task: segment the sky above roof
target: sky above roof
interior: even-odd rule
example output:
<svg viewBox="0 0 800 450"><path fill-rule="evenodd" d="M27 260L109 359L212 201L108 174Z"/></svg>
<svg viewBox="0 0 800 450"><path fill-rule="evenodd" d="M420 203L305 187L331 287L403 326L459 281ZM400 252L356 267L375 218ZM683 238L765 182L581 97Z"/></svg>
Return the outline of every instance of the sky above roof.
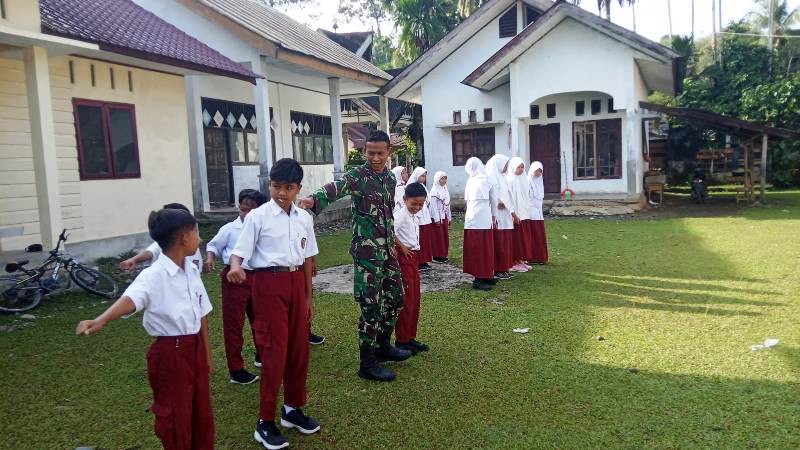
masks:
<svg viewBox="0 0 800 450"><path fill-rule="evenodd" d="M360 31L369 30L372 25L358 20L347 22L337 12L339 0L312 0L312 7L292 8L285 11L288 15L314 29L321 28L332 29L334 22L339 25L338 32ZM637 33L656 41L670 32L667 17L667 0L638 0L635 10L636 14ZM691 34L691 0L671 0L673 34ZM712 0L695 0L695 30L696 36L710 35L712 31L711 8ZM723 0L722 14L724 23L741 19L754 8L754 0ZM631 7L620 8L615 1L612 8L612 21L629 29L633 29L633 17ZM582 0L582 8L596 13L596 2L592 0ZM386 34L393 32L394 24L388 21L382 24L382 32ZM800 0L788 0L790 8L800 6Z"/></svg>

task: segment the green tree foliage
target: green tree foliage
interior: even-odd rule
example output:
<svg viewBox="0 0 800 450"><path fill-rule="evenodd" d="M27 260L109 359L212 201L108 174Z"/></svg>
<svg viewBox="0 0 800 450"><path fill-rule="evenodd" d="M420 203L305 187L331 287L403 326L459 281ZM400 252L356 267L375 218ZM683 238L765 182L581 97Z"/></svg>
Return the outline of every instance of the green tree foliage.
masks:
<svg viewBox="0 0 800 450"><path fill-rule="evenodd" d="M388 18L388 10L387 8L388 2L384 0L340 0L339 4L338 13L348 22L355 18L359 18L368 22L373 22L373 29L378 37L382 37L381 22Z"/></svg>
<svg viewBox="0 0 800 450"><path fill-rule="evenodd" d="M379 36L375 35L373 43L372 56L372 63L378 67L384 70L395 68L392 60L396 50L391 37L385 36Z"/></svg>
<svg viewBox="0 0 800 450"><path fill-rule="evenodd" d="M406 65L423 53L454 28L458 23L455 5L451 0L395 0L387 3L391 6L391 10L398 32L398 48L395 54L395 65Z"/></svg>

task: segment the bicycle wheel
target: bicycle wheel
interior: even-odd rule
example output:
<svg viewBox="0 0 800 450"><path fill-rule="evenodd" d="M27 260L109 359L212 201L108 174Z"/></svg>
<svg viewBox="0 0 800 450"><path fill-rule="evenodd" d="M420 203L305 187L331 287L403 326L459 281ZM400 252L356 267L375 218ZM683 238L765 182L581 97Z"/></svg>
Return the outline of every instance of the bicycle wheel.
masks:
<svg viewBox="0 0 800 450"><path fill-rule="evenodd" d="M76 263L71 269L70 276L76 284L88 292L101 296L112 298L117 294L117 284L111 277L95 269Z"/></svg>
<svg viewBox="0 0 800 450"><path fill-rule="evenodd" d="M43 289L39 286L38 281L31 281L11 276L2 276L0 279L0 311L8 313L17 313L27 311L37 307L40 303L44 294Z"/></svg>

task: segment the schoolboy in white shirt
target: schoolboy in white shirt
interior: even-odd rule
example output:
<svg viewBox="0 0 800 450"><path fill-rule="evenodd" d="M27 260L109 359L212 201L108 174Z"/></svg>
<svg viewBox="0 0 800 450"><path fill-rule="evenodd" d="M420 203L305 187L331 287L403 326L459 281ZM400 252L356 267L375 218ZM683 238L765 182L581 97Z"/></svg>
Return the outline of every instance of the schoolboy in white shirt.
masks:
<svg viewBox="0 0 800 450"><path fill-rule="evenodd" d="M276 162L270 172L269 190L272 200L251 212L245 219L239 239L231 255L228 280L233 283L244 283L247 277L252 277L253 312L253 325L258 353L263 355L260 385L260 400L259 417L254 435L255 440L269 450L287 447L288 442L275 425L277 399L282 383L284 387L284 405L281 412L281 425L286 428L295 428L304 434L314 434L321 428L317 421L305 415L300 408L307 402L306 384L309 361L309 319L312 312L312 285L313 257L319 254L311 215L295 205L294 201L302 186L303 170L296 160L285 158ZM253 271L247 275L241 266L245 259Z"/></svg>
<svg viewBox="0 0 800 450"><path fill-rule="evenodd" d="M250 211L264 204L267 200L265 195L253 189L244 189L239 194L239 216L234 220L223 225L214 237L206 246L206 254L205 271L210 272L214 270L217 257L221 256L225 266L221 273L221 286L223 333L227 366L230 374L230 383L246 385L257 381L259 377L251 373L244 368L244 362L241 354L244 342L243 331L245 317L247 317L252 328L253 317L251 296L251 286L248 279L245 283L239 284L230 283L227 279L227 275L230 269L229 262L230 256L237 242L243 225L243 221ZM254 360L256 367L261 367L261 362L257 352ZM245 270L250 270L249 266L245 260L242 265Z"/></svg>
<svg viewBox="0 0 800 450"><path fill-rule="evenodd" d="M209 377L212 365L208 339L207 315L212 307L201 279L200 269L186 258L197 251L200 241L196 219L187 211L168 209L151 213L148 220L150 235L164 251L164 255L139 275L116 302L96 319L82 321L77 325L76 335L86 336L99 332L108 322L143 311L143 327L155 340L147 352L147 371L154 398L151 410L155 416L155 433L165 449L214 449L215 428L210 396Z"/></svg>
<svg viewBox="0 0 800 450"><path fill-rule="evenodd" d="M403 201L404 207L394 212L395 243L398 260L400 264L404 286L404 297L403 306L400 312L395 329L396 345L399 349L407 350L414 354L423 351L428 351L429 347L425 344L416 340L420 309L420 275L419 266L420 234L419 211L425 207L427 192L425 188L421 183L416 182L406 185Z"/></svg>

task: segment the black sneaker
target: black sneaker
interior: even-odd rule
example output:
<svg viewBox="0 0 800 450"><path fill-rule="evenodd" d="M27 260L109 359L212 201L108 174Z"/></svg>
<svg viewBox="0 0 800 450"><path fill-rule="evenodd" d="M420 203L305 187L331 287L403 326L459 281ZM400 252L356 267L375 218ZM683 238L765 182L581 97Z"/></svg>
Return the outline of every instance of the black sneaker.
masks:
<svg viewBox="0 0 800 450"><path fill-rule="evenodd" d="M305 415L300 408L296 408L287 414L284 406L281 409L281 424L283 427L288 429L295 428L303 434L308 435L316 433L320 430L320 424L315 420Z"/></svg>
<svg viewBox="0 0 800 450"><path fill-rule="evenodd" d="M288 447L289 443L288 441L280 432L273 421L267 422L259 419L254 436L255 440L269 450L275 450Z"/></svg>
<svg viewBox="0 0 800 450"><path fill-rule="evenodd" d="M443 264L445 264L449 262L449 258L445 257L434 257L433 260L433 262Z"/></svg>
<svg viewBox="0 0 800 450"><path fill-rule="evenodd" d="M254 362L254 366L257 368L261 368L262 366L262 364L260 356L256 353L255 352Z"/></svg>
<svg viewBox="0 0 800 450"><path fill-rule="evenodd" d="M326 339L324 336L314 335L316 334L310 334L309 337L309 343L312 345L320 345L324 343Z"/></svg>
<svg viewBox="0 0 800 450"><path fill-rule="evenodd" d="M419 265L419 271L422 272L427 272L432 270L432 268L429 264L425 263Z"/></svg>
<svg viewBox="0 0 800 450"><path fill-rule="evenodd" d="M417 348L415 349L419 352L425 352L429 351L429 347L428 345L418 341L415 339L411 339L409 343L412 347Z"/></svg>
<svg viewBox="0 0 800 450"><path fill-rule="evenodd" d="M412 355L416 355L419 351L409 342L405 343L397 342L396 341L395 346L397 349L404 350L411 352Z"/></svg>
<svg viewBox="0 0 800 450"><path fill-rule="evenodd" d="M477 279L473 281L472 285L473 289L485 291L489 291L493 289L491 285L482 280L477 280Z"/></svg>
<svg viewBox="0 0 800 450"><path fill-rule="evenodd" d="M259 376L252 374L245 369L241 369L241 370L230 372L230 384L236 384L247 385L259 380Z"/></svg>
<svg viewBox="0 0 800 450"><path fill-rule="evenodd" d="M513 277L509 272L505 271L503 272L499 272L495 273L495 279L500 280L509 280L513 279Z"/></svg>

